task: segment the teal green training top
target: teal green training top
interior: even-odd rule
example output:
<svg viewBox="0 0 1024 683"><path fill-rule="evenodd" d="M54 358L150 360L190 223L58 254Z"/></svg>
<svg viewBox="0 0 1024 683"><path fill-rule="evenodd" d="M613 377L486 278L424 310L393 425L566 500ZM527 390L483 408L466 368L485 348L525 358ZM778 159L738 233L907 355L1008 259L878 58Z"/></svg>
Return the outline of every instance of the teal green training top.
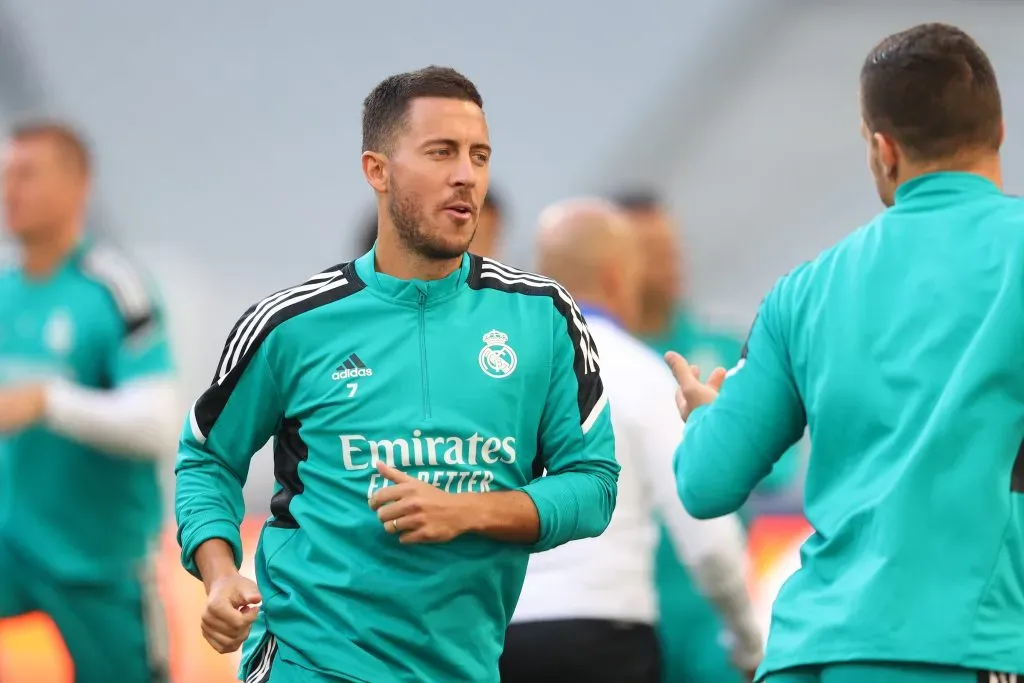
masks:
<svg viewBox="0 0 1024 683"><path fill-rule="evenodd" d="M678 487L685 506L695 516L710 517L736 510L775 460L810 426L811 452L805 486L806 516L815 531L801 549L801 568L784 584L776 601L761 675L794 665L851 661L906 661L1024 673L1024 457L1024 368L1020 353L1024 324L1024 204L977 175L941 172L909 181L897 189L895 205L834 247L780 280L763 302L748 339L743 361L712 405L693 411L677 456Z"/></svg>
<svg viewBox="0 0 1024 683"><path fill-rule="evenodd" d="M247 644L241 674L259 672L265 653L275 646L283 659L348 680L381 683L422 681L483 683L496 680L505 631L521 590L529 553L601 533L609 522L616 498L618 469L608 407L600 377L596 349L579 310L566 291L552 281L468 254L457 271L438 281L401 281L375 271L373 250L356 261L333 268L250 307L231 331L211 387L198 399L184 427L177 467L176 508L184 567L195 574L193 551L208 538L224 538L241 558L238 527L244 513L242 491L252 454L272 436L277 484L255 563L263 600L262 618ZM440 545L407 545L386 532L366 500L387 483L374 469L379 459L453 494L523 490L539 508L540 539L534 548L470 535Z"/></svg>
<svg viewBox="0 0 1024 683"><path fill-rule="evenodd" d="M161 510L157 466L151 459L112 455L56 433L41 424L0 438L0 543L13 543L22 555L60 580L96 582L136 577L160 530ZM0 388L61 379L92 389L112 389L145 377L170 375L173 369L160 306L146 280L121 255L107 247L83 242L56 272L44 279L32 279L17 267L0 274Z"/></svg>

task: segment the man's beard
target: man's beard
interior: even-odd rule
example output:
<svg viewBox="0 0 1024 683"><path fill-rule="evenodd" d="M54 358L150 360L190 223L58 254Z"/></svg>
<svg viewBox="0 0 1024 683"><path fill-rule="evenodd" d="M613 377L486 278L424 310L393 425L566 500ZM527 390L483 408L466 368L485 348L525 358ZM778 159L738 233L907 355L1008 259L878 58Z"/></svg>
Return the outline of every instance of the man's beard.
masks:
<svg viewBox="0 0 1024 683"><path fill-rule="evenodd" d="M469 240L463 245L458 246L446 243L443 239L430 237L424 229L427 220L422 207L415 196L401 192L392 182L389 193L388 211L400 240L409 251L427 260L443 261L455 259L463 255L468 248L476 229L475 224Z"/></svg>

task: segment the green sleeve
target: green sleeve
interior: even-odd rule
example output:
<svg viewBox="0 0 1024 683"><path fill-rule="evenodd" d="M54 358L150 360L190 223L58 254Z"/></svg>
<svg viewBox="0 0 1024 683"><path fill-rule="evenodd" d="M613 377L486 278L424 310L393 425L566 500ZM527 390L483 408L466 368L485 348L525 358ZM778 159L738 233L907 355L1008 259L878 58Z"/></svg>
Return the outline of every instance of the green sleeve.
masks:
<svg viewBox="0 0 1024 683"><path fill-rule="evenodd" d="M798 441L784 453L782 457L775 463L771 470L759 483L756 488L757 492L770 495L790 487L798 475L803 442ZM744 344L742 338L731 335L721 337L720 346L722 357L728 359L729 367L735 365L742 356Z"/></svg>
<svg viewBox="0 0 1024 683"><path fill-rule="evenodd" d="M778 286L762 304L739 362L730 372L717 399L712 404L696 409L687 421L682 442L677 450L675 466L679 493L686 509L696 518L712 518L737 511L779 458L802 437L806 424L805 412L794 382L781 328Z"/></svg>
<svg viewBox="0 0 1024 683"><path fill-rule="evenodd" d="M571 541L600 535L608 525L616 501L619 466L616 461L609 406L599 372L597 352L581 314L572 303L572 309L556 319L550 384L542 415L539 438L539 456L548 474L523 487L537 507L540 523L540 535L533 551L543 551Z"/></svg>
<svg viewBox="0 0 1024 683"><path fill-rule="evenodd" d="M283 413L283 405L266 356L266 341L253 343L254 347L234 357L237 350L231 342L242 325L240 320L227 344L213 384L194 404L183 428L175 470L176 478L175 507L182 564L189 572L198 577L193 555L196 549L207 540L220 538L228 542L234 551L236 566L240 565L242 552L239 529L244 513L243 489L252 455L264 445L276 431Z"/></svg>

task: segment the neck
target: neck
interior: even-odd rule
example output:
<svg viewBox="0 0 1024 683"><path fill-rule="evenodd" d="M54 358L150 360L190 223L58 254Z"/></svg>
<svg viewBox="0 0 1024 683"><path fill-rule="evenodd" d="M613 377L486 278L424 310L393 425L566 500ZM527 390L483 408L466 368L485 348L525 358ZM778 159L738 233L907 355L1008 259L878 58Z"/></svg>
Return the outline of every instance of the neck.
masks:
<svg viewBox="0 0 1024 683"><path fill-rule="evenodd" d="M599 295L585 291L577 293L577 290L570 290L574 299L581 308L586 309L588 308L600 312L614 321L621 325L626 324L628 316L624 315L623 309L608 297Z"/></svg>
<svg viewBox="0 0 1024 683"><path fill-rule="evenodd" d="M641 313L638 324L637 333L642 336L658 336L666 332L671 325L672 315L674 309L670 306L662 305L660 301L655 306L653 301L648 300L642 307Z"/></svg>
<svg viewBox="0 0 1024 683"><path fill-rule="evenodd" d="M1003 180L1000 155L996 153L986 153L981 155L972 155L943 161L904 165L897 177L897 186L921 176L932 173L943 172L960 172L974 174L989 180L1002 190L1003 186Z"/></svg>
<svg viewBox="0 0 1024 683"><path fill-rule="evenodd" d="M426 258L408 249L385 231L380 231L375 250L375 267L377 271L401 280L439 280L451 274L461 266L463 256L440 260Z"/></svg>
<svg viewBox="0 0 1024 683"><path fill-rule="evenodd" d="M22 268L27 275L32 278L43 278L52 274L66 259L75 248L79 240L81 233L80 225L75 222L55 231L43 238L28 240L22 244Z"/></svg>

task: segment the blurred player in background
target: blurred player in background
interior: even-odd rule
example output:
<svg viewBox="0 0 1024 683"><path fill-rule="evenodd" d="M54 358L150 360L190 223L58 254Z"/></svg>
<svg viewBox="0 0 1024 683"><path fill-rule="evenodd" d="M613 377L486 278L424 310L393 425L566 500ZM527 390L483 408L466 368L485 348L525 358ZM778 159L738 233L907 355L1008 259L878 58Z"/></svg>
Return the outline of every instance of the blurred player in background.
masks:
<svg viewBox="0 0 1024 683"><path fill-rule="evenodd" d="M610 416L592 338L573 299L553 281L468 253L487 190L491 149L481 96L471 81L451 68L430 67L384 79L366 98L363 109L363 173L377 197L378 237L370 252L263 300L248 310L231 331L213 384L196 402L183 429L177 468L176 504L183 564L206 585L208 601L202 622L204 635L219 652L230 652L248 639L241 672L247 683L496 681L502 644L531 553L602 533L614 509L618 475ZM276 488L257 552L258 587L239 575L242 490L252 454L273 437Z"/></svg>
<svg viewBox="0 0 1024 683"><path fill-rule="evenodd" d="M478 218L477 229L470 246L470 252L483 257L492 258L497 258L505 219L505 202L494 188L489 188ZM377 238L378 227L376 209L370 213L360 235L358 246L360 255L366 253L372 249Z"/></svg>
<svg viewBox="0 0 1024 683"><path fill-rule="evenodd" d="M746 550L741 522L733 515L701 523L685 513L677 495L672 462L683 424L669 398L676 391L671 374L658 355L625 331L634 326L640 313L642 261L636 234L627 217L606 200L578 199L551 206L541 216L538 242L539 272L562 283L579 303L601 353L602 373L612 410L616 457L621 467L617 505L608 529L600 537L575 542L531 557L524 589L508 632L502 662L502 683L541 683L567 681L661 683L660 647L654 625L658 619L654 577L654 554L659 539L654 512L659 514L702 593L714 604L737 637L734 661L749 677L760 662L763 643L746 587Z"/></svg>
<svg viewBox="0 0 1024 683"><path fill-rule="evenodd" d="M627 213L639 236L643 258L643 303L634 332L659 353L674 350L684 355L706 374L718 366L732 367L741 357L742 340L728 333L705 327L686 306L685 255L680 238L668 211L658 197L650 192L629 192L615 197L615 202ZM699 591L673 544L672 535L663 526L655 565L661 618L659 629L663 645L665 683L702 683L706 681L739 681L731 660L731 635L714 608ZM770 494L791 485L797 475L799 447L795 445L791 452L777 464L759 487L759 492ZM740 513L745 522L750 522L750 512L744 509Z"/></svg>
<svg viewBox="0 0 1024 683"><path fill-rule="evenodd" d="M149 557L162 522L158 476L159 459L172 453L178 424L171 358L159 304L144 278L120 255L91 241L83 232L91 177L89 154L83 141L67 125L34 121L13 129L3 160L3 206L6 228L20 248L19 265L0 275L0 618L41 610L54 619L74 663L76 683L150 683L167 679L163 615L157 601Z"/></svg>
<svg viewBox="0 0 1024 683"><path fill-rule="evenodd" d="M762 303L739 364L727 375L719 368L706 385L695 379L684 357L668 354L681 388L678 400L688 427L677 457L680 496L690 513L706 518L735 511L783 453L812 424L805 509L814 532L801 549L802 563L775 600L766 657L759 673L768 683L958 683L1017 681L1024 673L1024 370L1020 344L1024 331L1024 201L1003 194L1000 149L1004 135L1001 100L993 68L983 50L960 29L928 23L888 37L871 52L861 70L862 130L879 195L888 209L834 247L780 279Z"/></svg>

